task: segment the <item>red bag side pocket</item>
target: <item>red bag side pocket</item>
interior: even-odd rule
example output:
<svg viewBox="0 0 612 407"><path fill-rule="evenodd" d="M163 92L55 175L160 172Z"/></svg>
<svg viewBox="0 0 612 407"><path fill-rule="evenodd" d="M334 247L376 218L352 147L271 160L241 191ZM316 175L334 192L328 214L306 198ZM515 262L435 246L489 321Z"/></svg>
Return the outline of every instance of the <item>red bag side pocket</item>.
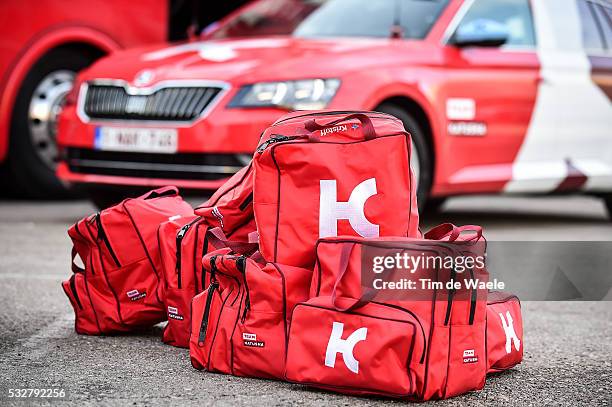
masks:
<svg viewBox="0 0 612 407"><path fill-rule="evenodd" d="M488 373L499 372L509 369L520 363L523 358L523 324L520 301L517 296L508 293L498 292L490 292L487 304L487 323L486 328L487 350L487 365Z"/></svg>

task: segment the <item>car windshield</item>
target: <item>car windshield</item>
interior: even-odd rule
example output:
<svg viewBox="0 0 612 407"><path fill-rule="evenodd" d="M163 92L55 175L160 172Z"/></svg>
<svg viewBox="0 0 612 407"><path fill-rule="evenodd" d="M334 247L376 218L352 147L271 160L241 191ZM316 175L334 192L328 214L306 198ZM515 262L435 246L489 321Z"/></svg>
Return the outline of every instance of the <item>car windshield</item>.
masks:
<svg viewBox="0 0 612 407"><path fill-rule="evenodd" d="M306 38L347 37L390 37L393 26L400 26L403 38L423 39L449 0L258 0L215 27L210 27L206 30L205 37L214 39L276 35L290 35Z"/></svg>

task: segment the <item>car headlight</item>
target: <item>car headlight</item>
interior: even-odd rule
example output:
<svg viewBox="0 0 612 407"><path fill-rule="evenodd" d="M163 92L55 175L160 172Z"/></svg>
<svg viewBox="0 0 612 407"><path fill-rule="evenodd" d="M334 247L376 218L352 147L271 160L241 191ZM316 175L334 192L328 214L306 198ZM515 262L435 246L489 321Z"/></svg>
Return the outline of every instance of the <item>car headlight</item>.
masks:
<svg viewBox="0 0 612 407"><path fill-rule="evenodd" d="M315 110L325 108L329 103L335 94L340 84L340 80L336 79L309 79L305 80L301 80L277 82L262 82L242 87L230 103L229 107L282 107L294 110Z"/></svg>

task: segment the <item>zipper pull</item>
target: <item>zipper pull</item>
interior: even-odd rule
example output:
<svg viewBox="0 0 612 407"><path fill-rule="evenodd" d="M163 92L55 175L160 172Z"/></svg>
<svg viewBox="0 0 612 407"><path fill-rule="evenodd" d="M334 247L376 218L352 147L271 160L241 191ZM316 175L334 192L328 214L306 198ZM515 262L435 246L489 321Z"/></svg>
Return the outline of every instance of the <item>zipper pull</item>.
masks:
<svg viewBox="0 0 612 407"><path fill-rule="evenodd" d="M247 315L250 310L250 300L249 295L247 290L247 293L245 301L245 307L243 313L241 317L241 323L245 324L244 323L246 319Z"/></svg>
<svg viewBox="0 0 612 407"><path fill-rule="evenodd" d="M178 241L179 240L182 239L191 225L191 223L189 223L180 228L179 230L176 237Z"/></svg>
<svg viewBox="0 0 612 407"><path fill-rule="evenodd" d="M272 144L279 142L287 141L296 138L287 136L278 135L272 137L263 143L259 146L258 147L256 151L259 153L261 153L268 147Z"/></svg>
<svg viewBox="0 0 612 407"><path fill-rule="evenodd" d="M210 262L211 267L210 274L211 275L210 277L211 285L214 281L215 283L217 282L216 277L216 273L217 269L216 264L216 260L217 256L215 255L211 257Z"/></svg>
<svg viewBox="0 0 612 407"><path fill-rule="evenodd" d="M246 257L242 255L235 258L236 266L239 271L243 274L244 284L246 294L245 301L245 305L243 313L241 318L241 322L244 323L246 319L248 313L250 309L250 297L249 290L246 278Z"/></svg>
<svg viewBox="0 0 612 407"><path fill-rule="evenodd" d="M448 295L447 302L447 306L444 325L448 325L450 321L451 314L454 295L456 290L453 288L449 290ZM453 266L451 270L451 280L454 281L456 277L457 272L455 267Z"/></svg>
<svg viewBox="0 0 612 407"><path fill-rule="evenodd" d="M198 340L198 344L200 347L204 346L204 342L206 338L206 334L210 312L211 304L214 293L218 286L219 285L217 281L212 281L208 289L206 303L200 328Z"/></svg>
<svg viewBox="0 0 612 407"><path fill-rule="evenodd" d="M101 212L97 212L95 216L95 221L97 228L98 233L97 235L97 239L100 240L101 240L105 238L105 234L104 230L102 226L101 219Z"/></svg>

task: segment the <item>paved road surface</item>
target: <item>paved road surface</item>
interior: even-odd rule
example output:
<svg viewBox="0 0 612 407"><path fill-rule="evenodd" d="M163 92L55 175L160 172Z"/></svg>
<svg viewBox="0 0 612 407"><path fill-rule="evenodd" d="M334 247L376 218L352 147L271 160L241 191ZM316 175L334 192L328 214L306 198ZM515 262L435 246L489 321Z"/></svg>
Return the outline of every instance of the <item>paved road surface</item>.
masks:
<svg viewBox="0 0 612 407"><path fill-rule="evenodd" d="M0 201L0 323L0 404L4 404L7 387L64 387L68 393L66 401L75 405L99 401L123 405L166 405L173 402L196 405L341 405L354 406L398 403L387 400L347 397L277 382L202 373L191 368L187 351L166 346L159 341L160 328L156 327L146 334L109 337L87 337L74 334L72 310L59 285L60 281L69 275L69 242L65 232L68 225L94 209L87 203L39 203ZM612 302L530 302L524 303L526 356L524 363L512 371L489 379L483 391L441 402L434 405L612 405ZM600 201L588 198L485 198L471 197L451 200L441 214L426 220L428 226L443 221L483 224L490 240L523 240L527 236L535 240L612 240L612 226Z"/></svg>

